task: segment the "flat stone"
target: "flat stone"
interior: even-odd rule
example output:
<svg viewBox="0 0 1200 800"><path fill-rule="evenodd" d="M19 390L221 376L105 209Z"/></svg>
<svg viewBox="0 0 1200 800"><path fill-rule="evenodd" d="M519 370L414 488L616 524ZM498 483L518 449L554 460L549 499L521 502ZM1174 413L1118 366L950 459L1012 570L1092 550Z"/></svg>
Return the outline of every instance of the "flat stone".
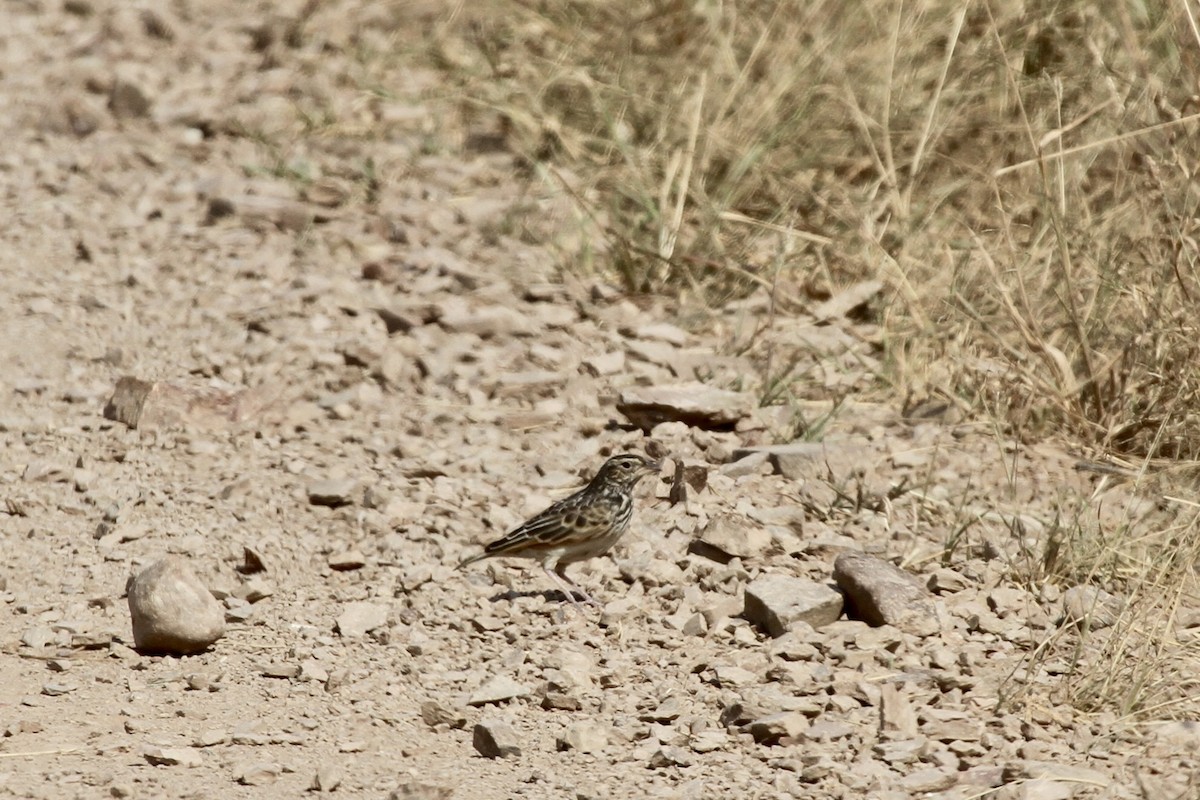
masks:
<svg viewBox="0 0 1200 800"><path fill-rule="evenodd" d="M468 704L472 706L478 706L502 702L508 700L529 695L529 689L508 676L501 675L492 677L473 692L468 700Z"/></svg>
<svg viewBox="0 0 1200 800"><path fill-rule="evenodd" d="M438 319L438 324L448 331L458 333L470 333L485 339L502 336L527 335L536 332L536 326L531 317L516 309L497 305L474 308L465 307L456 298L444 304Z"/></svg>
<svg viewBox="0 0 1200 800"><path fill-rule="evenodd" d="M724 513L712 517L700 533L695 543L695 552L726 564L734 557L744 559L761 557L772 544L772 536L762 525L739 515Z"/></svg>
<svg viewBox="0 0 1200 800"><path fill-rule="evenodd" d="M767 452L752 452L720 466L717 472L731 478L736 478L754 474L771 459Z"/></svg>
<svg viewBox="0 0 1200 800"><path fill-rule="evenodd" d="M677 421L695 427L706 429L728 430L749 413L753 403L752 395L714 388L698 382L665 386L634 387L621 391L616 408L635 425L647 431L664 422Z"/></svg>
<svg viewBox="0 0 1200 800"><path fill-rule="evenodd" d="M1006 783L1023 779L1028 780L1045 779L1087 785L1099 789L1105 787L1111 782L1111 778L1103 772L1092 768L1050 761L1025 760L1006 764L1004 768L1003 777Z"/></svg>
<svg viewBox="0 0 1200 800"><path fill-rule="evenodd" d="M914 771L899 778L897 785L908 797L921 796L933 792L942 791L953 787L958 781L958 771L948 768L927 768Z"/></svg>
<svg viewBox="0 0 1200 800"><path fill-rule="evenodd" d="M401 784L387 795L387 800L449 800L455 792L453 787L444 786L420 780L410 780Z"/></svg>
<svg viewBox="0 0 1200 800"><path fill-rule="evenodd" d="M144 381L132 376L126 376L119 379L103 411L105 418L123 423L131 428L140 429L182 427L203 429L226 428L259 416L277 400L277 390L266 387L236 391L225 391L208 386L163 382Z"/></svg>
<svg viewBox="0 0 1200 800"><path fill-rule="evenodd" d="M383 626L387 623L388 608L380 604L364 601L348 602L336 622L337 628L342 637L355 638L363 636L370 631Z"/></svg>
<svg viewBox="0 0 1200 800"><path fill-rule="evenodd" d="M570 725L564 733L556 740L556 748L561 751L572 750L584 753L597 753L601 751L608 745L610 733L608 728L593 722L584 721Z"/></svg>
<svg viewBox="0 0 1200 800"><path fill-rule="evenodd" d="M880 733L884 738L895 739L909 739L918 735L918 722L915 710L907 695L893 683L883 683L880 688Z"/></svg>
<svg viewBox="0 0 1200 800"><path fill-rule="evenodd" d="M474 726L472 739L474 748L485 758L504 758L520 756L521 750L516 731L511 724L501 720L493 719L483 719Z"/></svg>
<svg viewBox="0 0 1200 800"><path fill-rule="evenodd" d="M339 787L343 780L343 770L338 764L326 763L318 766L310 785L312 790L322 793L331 793Z"/></svg>
<svg viewBox="0 0 1200 800"><path fill-rule="evenodd" d="M63 483L71 481L74 471L71 465L45 459L40 459L29 462L22 473L22 479L28 482Z"/></svg>
<svg viewBox="0 0 1200 800"><path fill-rule="evenodd" d="M308 485L306 490L309 504L330 507L339 507L352 504L359 489L359 481L352 478L335 478L315 481Z"/></svg>
<svg viewBox="0 0 1200 800"><path fill-rule="evenodd" d="M734 449L733 456L736 461L758 453L764 453L777 473L791 480L799 480L815 478L828 478L836 483L844 481L853 476L874 471L871 448L863 442L826 440L819 442L796 442Z"/></svg>
<svg viewBox="0 0 1200 800"><path fill-rule="evenodd" d="M261 786L273 784L280 776L282 772L282 768L279 764L271 762L252 762L241 766L236 769L236 776L238 783L249 786Z"/></svg>
<svg viewBox="0 0 1200 800"><path fill-rule="evenodd" d="M689 336L687 332L675 325L664 322L642 324L635 329L634 334L638 339L660 341L677 346L682 346L687 343Z"/></svg>
<svg viewBox="0 0 1200 800"><path fill-rule="evenodd" d="M293 679L299 676L301 670L299 664L289 663L267 663L259 666L259 672L264 677L280 679Z"/></svg>
<svg viewBox="0 0 1200 800"><path fill-rule="evenodd" d="M458 710L447 707L436 701L426 701L421 704L419 711L422 720L431 727L444 725L450 728L461 728L466 726L466 716Z"/></svg>
<svg viewBox="0 0 1200 800"><path fill-rule="evenodd" d="M649 760L649 767L659 769L669 767L690 767L694 762L691 752L677 746L663 745L652 754Z"/></svg>
<svg viewBox="0 0 1200 800"><path fill-rule="evenodd" d="M979 741L983 732L982 723L967 719L931 721L922 726L920 730L921 734L932 740L944 742L961 741Z"/></svg>
<svg viewBox="0 0 1200 800"><path fill-rule="evenodd" d="M827 585L787 575L766 575L755 580L746 587L743 616L773 637L782 636L793 624L801 622L818 629L835 621L842 615L843 599L840 593Z"/></svg>
<svg viewBox="0 0 1200 800"><path fill-rule="evenodd" d="M1125 606L1124 599L1097 587L1086 585L1082 585L1069 588L1063 592L1062 599L1063 614L1067 621L1082 626L1086 626L1092 629L1100 629L1115 624Z"/></svg>
<svg viewBox="0 0 1200 800"><path fill-rule="evenodd" d="M760 744L772 745L779 744L782 739L798 739L809 727L809 721L803 713L795 711L783 711L753 720L747 727L756 742Z"/></svg>
<svg viewBox="0 0 1200 800"><path fill-rule="evenodd" d="M21 641L24 646L35 649L42 649L57 640L57 636L54 630L50 626L44 625L38 625L26 629L22 634Z"/></svg>
<svg viewBox="0 0 1200 800"><path fill-rule="evenodd" d="M945 594L950 594L963 591L974 584L960 573L952 569L943 567L935 570L927 579L926 586L930 591L940 595Z"/></svg>
<svg viewBox="0 0 1200 800"><path fill-rule="evenodd" d="M848 614L875 626L889 624L906 632L922 636L931 635L940 631L939 619L929 593L915 577L884 560L858 552L846 552L838 556L834 565L834 580L846 597Z"/></svg>
<svg viewBox="0 0 1200 800"><path fill-rule="evenodd" d="M136 648L143 651L178 655L199 652L218 640L224 634L224 614L220 604L194 574L185 560L177 556L170 556L153 564L131 579L127 587L127 596Z"/></svg>
<svg viewBox="0 0 1200 800"><path fill-rule="evenodd" d="M721 750L729 743L729 736L725 731L716 729L708 729L692 735L689 741L689 746L693 751L701 754Z"/></svg>
<svg viewBox="0 0 1200 800"><path fill-rule="evenodd" d="M625 366L625 355L624 351L618 350L585 358L580 364L585 371L595 377L614 375L624 370Z"/></svg>
<svg viewBox="0 0 1200 800"><path fill-rule="evenodd" d="M360 569L367 564L365 556L359 551L355 550L332 554L327 560L328 567L336 571L348 571Z"/></svg>
<svg viewBox="0 0 1200 800"><path fill-rule="evenodd" d="M147 746L142 748L142 754L148 763L155 766L171 766L198 767L202 765L204 760L200 752L191 747L167 747Z"/></svg>
<svg viewBox="0 0 1200 800"><path fill-rule="evenodd" d="M854 726L842 721L822 718L812 722L802 735L805 740L816 742L823 741L830 741L850 737L858 731Z"/></svg>

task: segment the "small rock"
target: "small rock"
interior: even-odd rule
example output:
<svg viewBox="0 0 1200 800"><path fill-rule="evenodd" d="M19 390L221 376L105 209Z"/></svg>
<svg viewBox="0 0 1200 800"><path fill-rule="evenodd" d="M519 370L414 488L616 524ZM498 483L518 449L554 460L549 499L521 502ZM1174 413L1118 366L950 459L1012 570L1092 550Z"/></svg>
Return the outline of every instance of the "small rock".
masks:
<svg viewBox="0 0 1200 800"><path fill-rule="evenodd" d="M259 666L259 672L263 677L279 679L296 679L300 674L300 667L298 664L286 663L271 663Z"/></svg>
<svg viewBox="0 0 1200 800"><path fill-rule="evenodd" d="M1002 619L1014 615L1020 618L1028 617L1031 606L1036 606L1036 601L1027 591L1021 588L1004 586L992 589L987 596L988 607Z"/></svg>
<svg viewBox="0 0 1200 800"><path fill-rule="evenodd" d="M880 732L884 737L892 739L913 739L918 733L918 722L915 710L908 698L895 684L885 683L881 685L880 712Z"/></svg>
<svg viewBox="0 0 1200 800"><path fill-rule="evenodd" d="M889 624L903 631L921 636L932 635L940 630L938 616L927 591L913 576L884 560L858 552L846 552L838 556L834 565L834 578L838 586L846 596L848 611L858 618L874 626Z"/></svg>
<svg viewBox="0 0 1200 800"><path fill-rule="evenodd" d="M161 428L179 426L206 428L226 427L258 416L270 406L275 398L274 389L266 387L237 391L224 391L210 387L145 381L126 375L118 381L103 411L105 418L121 422L134 429Z"/></svg>
<svg viewBox="0 0 1200 800"><path fill-rule="evenodd" d="M808 719L799 711L786 711L769 715L750 722L747 727L756 742L760 744L773 745L778 744L783 738L796 739L805 732L809 727Z"/></svg>
<svg viewBox="0 0 1200 800"><path fill-rule="evenodd" d="M475 725L473 731L473 745L478 752L486 758L503 758L520 756L521 750L515 729L508 723L500 720L492 719L484 719Z"/></svg>
<svg viewBox="0 0 1200 800"><path fill-rule="evenodd" d="M505 306L489 306L473 309L463 306L457 297L443 304L437 323L449 332L474 334L484 339L503 336L528 335L534 332L536 327L531 317L516 309Z"/></svg>
<svg viewBox="0 0 1200 800"><path fill-rule="evenodd" d="M167 747L147 746L142 749L142 756L153 766L173 766L198 767L203 764L203 757L196 749L189 747Z"/></svg>
<svg viewBox="0 0 1200 800"><path fill-rule="evenodd" d="M943 567L936 570L929 576L926 585L930 591L940 595L954 593L966 590L973 583L960 573L952 569Z"/></svg>
<svg viewBox="0 0 1200 800"><path fill-rule="evenodd" d="M1112 780L1100 770L1058 762L1026 760L1006 764L1003 773L1003 779L1005 783L1026 779L1031 780L1043 779L1078 784L1084 784L1099 789L1107 786Z"/></svg>
<svg viewBox="0 0 1200 800"><path fill-rule="evenodd" d="M836 294L817 306L812 312L813 317L822 322L848 317L859 319L863 318L865 307L883 290L884 284L880 281L872 280L856 283Z"/></svg>
<svg viewBox="0 0 1200 800"><path fill-rule="evenodd" d="M387 800L449 800L454 793L453 787L447 787L418 780L411 780L400 784L396 789L389 793Z"/></svg>
<svg viewBox="0 0 1200 800"><path fill-rule="evenodd" d="M57 636L52 628L46 625L38 625L27 629L22 633L21 640L22 644L33 649L42 649L56 641Z"/></svg>
<svg viewBox="0 0 1200 800"><path fill-rule="evenodd" d="M241 564L235 568L240 574L249 576L265 572L267 571L266 563L261 553L255 548L243 545L243 559Z"/></svg>
<svg viewBox="0 0 1200 800"><path fill-rule="evenodd" d="M756 473L761 467L769 461L769 454L764 452L754 452L722 465L718 470L721 474L731 478L737 478Z"/></svg>
<svg viewBox="0 0 1200 800"><path fill-rule="evenodd" d="M928 742L924 738L918 737L911 739L880 742L872 747L872 752L882 760L890 764L907 764L915 762L928 747Z"/></svg>
<svg viewBox="0 0 1200 800"><path fill-rule="evenodd" d="M557 739L556 747L559 751L572 750L584 753L596 753L601 751L607 746L609 739L609 733L608 729L598 724L590 722L579 722L569 726L565 732Z"/></svg>
<svg viewBox="0 0 1200 800"><path fill-rule="evenodd" d="M761 557L771 545L772 539L770 533L761 526L744 517L732 514L718 514L711 519L701 532L693 547L694 552L722 563L727 563L734 557L745 559Z"/></svg>
<svg viewBox="0 0 1200 800"><path fill-rule="evenodd" d="M236 769L236 780L241 784L251 786L260 786L273 784L280 776L282 769L280 765L272 762L255 762L247 764Z"/></svg>
<svg viewBox="0 0 1200 800"><path fill-rule="evenodd" d="M494 676L471 694L467 704L474 706L478 706L502 702L506 700L527 696L529 692L528 688L507 676Z"/></svg>
<svg viewBox="0 0 1200 800"><path fill-rule="evenodd" d="M423 721L432 728L441 725L445 725L451 728L463 728L466 724L466 717L461 712L447 707L435 701L426 701L420 705L420 715Z"/></svg>
<svg viewBox="0 0 1200 800"><path fill-rule="evenodd" d="M42 694L48 696L59 696L71 693L77 689L77 685L55 682L48 682L42 685Z"/></svg>
<svg viewBox="0 0 1200 800"><path fill-rule="evenodd" d="M227 743L230 739L229 734L225 731L221 729L205 729L198 734L194 741L194 746L202 748L215 746Z"/></svg>
<svg viewBox="0 0 1200 800"><path fill-rule="evenodd" d="M1085 585L1068 588L1062 595L1062 604L1065 621L1094 629L1100 629L1115 624L1125 606L1124 601L1119 597L1097 587Z"/></svg>
<svg viewBox="0 0 1200 800"><path fill-rule="evenodd" d="M233 597L242 599L249 603L255 603L272 596L275 592L274 584L262 577L257 577L249 580L238 586L233 593Z"/></svg>
<svg viewBox="0 0 1200 800"><path fill-rule="evenodd" d="M29 482L62 483L70 481L74 470L69 465L49 460L40 459L29 462L22 473L22 479Z"/></svg>
<svg viewBox="0 0 1200 800"><path fill-rule="evenodd" d="M803 733L803 738L808 741L816 742L823 741L830 741L850 737L858 731L854 726L842 721L823 718L812 723Z"/></svg>
<svg viewBox="0 0 1200 800"><path fill-rule="evenodd" d="M662 768L674 766L683 767L691 766L694 762L692 755L689 751L677 746L664 745L655 751L649 760L649 767L654 768Z"/></svg>
<svg viewBox="0 0 1200 800"><path fill-rule="evenodd" d="M362 568L366 563L366 558L360 551L354 550L344 552L332 555L328 558L327 563L330 568L336 571L349 571Z"/></svg>
<svg viewBox="0 0 1200 800"><path fill-rule="evenodd" d="M782 636L793 623L802 622L818 629L837 620L842 613L843 601L842 595L827 585L791 576L771 574L758 578L746 587L745 592L743 616L773 637Z"/></svg>
<svg viewBox="0 0 1200 800"><path fill-rule="evenodd" d="M336 622L337 629L343 637L354 638L363 636L370 631L383 626L387 623L388 611L387 607L380 604L363 601L347 603Z"/></svg>
<svg viewBox="0 0 1200 800"><path fill-rule="evenodd" d="M317 769L311 784L311 790L326 793L335 791L341 783L343 779L343 773L340 767L334 764L321 764Z"/></svg>
<svg viewBox="0 0 1200 800"><path fill-rule="evenodd" d="M1021 800L1070 800L1076 796L1076 785L1066 782L1043 778L1037 778L1023 781L1016 787L1017 793L1013 796Z"/></svg>
<svg viewBox="0 0 1200 800"><path fill-rule="evenodd" d="M194 574L182 558L172 555L146 568L128 583L127 593L135 644L138 650L171 654L188 654L201 651L221 637L224 631L224 615L220 604Z"/></svg>
<svg viewBox="0 0 1200 800"><path fill-rule="evenodd" d="M802 480L816 477L827 478L836 484L845 482L852 477L871 471L870 459L871 451L865 443L855 441L843 442L827 440L819 442L794 442L785 444L735 449L733 456L737 459L743 459L757 453L765 453L777 473L790 480Z"/></svg>
<svg viewBox="0 0 1200 800"><path fill-rule="evenodd" d="M695 752L703 754L723 749L729 741L729 735L722 730L710 729L694 734L689 741L690 748Z"/></svg>
<svg viewBox="0 0 1200 800"><path fill-rule="evenodd" d="M316 481L307 486L307 494L310 504L314 505L332 507L339 507L352 504L359 487L358 480L351 478L343 478L341 479L329 479Z"/></svg>
<svg viewBox="0 0 1200 800"><path fill-rule="evenodd" d="M118 78L113 81L110 92L108 104L110 110L114 117L121 119L127 119L145 117L149 111L152 101L143 87L138 84L123 78Z"/></svg>
<svg viewBox="0 0 1200 800"><path fill-rule="evenodd" d="M647 432L661 422L675 421L703 429L730 429L751 410L752 400L749 394L717 389L697 382L666 386L634 387L621 391L616 408L633 423Z"/></svg>
<svg viewBox="0 0 1200 800"><path fill-rule="evenodd" d="M633 333L637 338L645 340L656 340L680 347L686 344L688 339L688 333L679 327L669 323L661 322L649 323L637 327Z"/></svg>
<svg viewBox="0 0 1200 800"><path fill-rule="evenodd" d="M625 367L625 352L620 350L585 358L581 363L583 370L595 377L601 377L620 373Z"/></svg>
<svg viewBox="0 0 1200 800"><path fill-rule="evenodd" d="M906 793L906 796L911 797L923 796L930 793L942 791L950 788L958 782L958 772L948 768L927 768L914 771L900 778L897 783L897 787Z"/></svg>

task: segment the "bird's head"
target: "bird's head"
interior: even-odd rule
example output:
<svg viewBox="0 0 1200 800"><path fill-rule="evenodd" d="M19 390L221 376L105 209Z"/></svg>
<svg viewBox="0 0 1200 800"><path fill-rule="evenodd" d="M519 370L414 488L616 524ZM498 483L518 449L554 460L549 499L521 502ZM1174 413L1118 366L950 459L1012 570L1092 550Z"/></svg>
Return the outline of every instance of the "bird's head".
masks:
<svg viewBox="0 0 1200 800"><path fill-rule="evenodd" d="M653 461L643 456L634 454L621 454L609 458L601 468L593 482L594 485L609 485L616 486L626 489L632 489L640 479L648 475L658 472L661 466L660 462Z"/></svg>

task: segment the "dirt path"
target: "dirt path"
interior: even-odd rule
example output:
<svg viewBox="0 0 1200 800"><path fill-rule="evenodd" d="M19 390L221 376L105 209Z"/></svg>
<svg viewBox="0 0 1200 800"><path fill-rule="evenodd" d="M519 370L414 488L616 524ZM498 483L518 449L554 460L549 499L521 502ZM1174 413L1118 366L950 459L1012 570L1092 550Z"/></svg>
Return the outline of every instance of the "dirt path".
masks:
<svg viewBox="0 0 1200 800"><path fill-rule="evenodd" d="M0 317L3 585L0 594L0 793L23 797L298 797L313 786L347 797L562 798L677 797L980 797L1006 783L1011 797L1138 797L1136 782L1183 792L1191 730L1122 727L1114 715L1083 717L1061 702L1061 680L1023 665L1032 645L1058 632L1061 587L1030 592L1014 583L1014 563L1042 551L1048 525L1090 491L1064 452L1003 441L990 431L937 416L922 423L901 420L897 406L848 403L831 416L819 455L786 463L737 451L791 439L798 417L831 411L818 384L808 404L758 410L753 347L741 356L730 344L757 316L753 303L689 332L666 302L635 303L601 283L565 278L531 232L554 230L563 201L525 191L511 153L485 151L455 124L434 75L404 60L427 20L409 9L331 2L298 33L286 14L229 3L134 7L97 0L11 4L0 59L4 136L4 312ZM572 569L607 606L581 619L530 565L495 561L455 573L459 559L577 486L611 453L656 448L707 476L685 505L669 503L669 474L641 486L633 529L613 555ZM742 616L746 587L766 574L829 583L836 555L850 550L902 562L930 592L933 626L920 631L841 620L815 630L801 623L776 639ZM184 555L228 608L229 632L208 653L184 658L143 657L132 651L123 587L130 572L168 553ZM243 420L231 424L194 409L179 426L137 431L101 415L117 379L125 376L255 394ZM834 384L852 385L874 356L869 327L786 319L764 334ZM615 405L633 389L682 385L698 379L739 392L736 425L667 421L644 434ZM731 553L694 543L718 515L732 515ZM265 573L239 573L247 546L263 557ZM335 497L312 502L320 481ZM1069 630L1050 653L1070 652Z"/></svg>

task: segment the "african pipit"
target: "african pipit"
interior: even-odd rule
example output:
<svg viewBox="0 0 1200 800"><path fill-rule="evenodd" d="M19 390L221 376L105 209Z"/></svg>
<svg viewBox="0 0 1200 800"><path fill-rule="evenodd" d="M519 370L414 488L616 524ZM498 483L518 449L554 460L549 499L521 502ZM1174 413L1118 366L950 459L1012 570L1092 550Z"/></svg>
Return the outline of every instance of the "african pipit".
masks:
<svg viewBox="0 0 1200 800"><path fill-rule="evenodd" d="M659 470L660 465L640 455L622 454L608 459L588 485L574 494L556 502L503 537L486 545L484 551L461 562L457 568L491 557L523 557L537 560L548 575L578 609L583 610L572 591L577 592L590 604L601 605L565 574L565 566L604 554L619 540L628 527L633 512L633 490L640 479Z"/></svg>

